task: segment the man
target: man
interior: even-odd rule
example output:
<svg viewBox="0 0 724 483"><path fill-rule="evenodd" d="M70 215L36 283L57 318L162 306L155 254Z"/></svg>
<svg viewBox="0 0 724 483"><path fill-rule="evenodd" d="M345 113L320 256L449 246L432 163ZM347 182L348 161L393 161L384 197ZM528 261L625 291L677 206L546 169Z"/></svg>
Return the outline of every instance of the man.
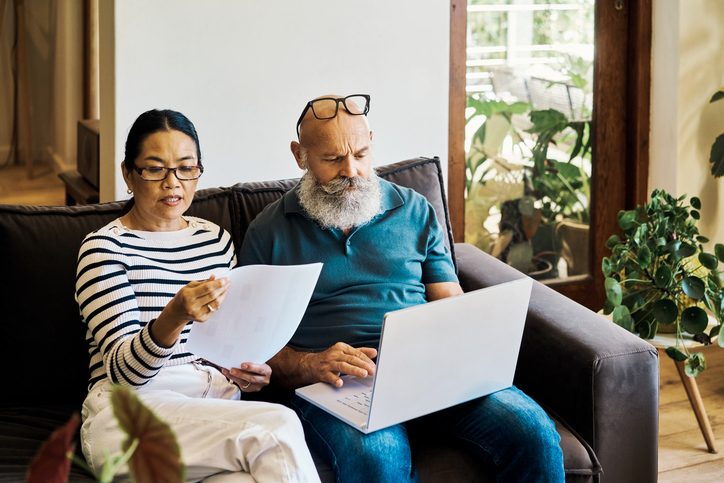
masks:
<svg viewBox="0 0 724 483"><path fill-rule="evenodd" d="M300 168L307 170L297 186L262 212L250 226L239 254L241 264L265 263L282 265L321 262L325 264L304 318L288 346L269 361L274 386L292 389L322 381L341 387L340 373L361 377L373 374L383 316L386 312L462 293L433 208L421 195L378 178L372 169L371 134L367 121L369 96L343 96L324 96L308 102L297 124L299 142L291 142L291 150ZM499 482L563 481L563 465L558 433L542 408L514 387L424 417L427 428L456 438L497 473ZM411 459L406 424L401 424L366 435L294 395L289 404L297 411L304 425L308 443L330 463L340 481L389 482L418 481ZM450 364L451 377L455 377L454 361L435 361L435 354L430 354L431 363ZM424 366L409 369L424 371Z"/></svg>

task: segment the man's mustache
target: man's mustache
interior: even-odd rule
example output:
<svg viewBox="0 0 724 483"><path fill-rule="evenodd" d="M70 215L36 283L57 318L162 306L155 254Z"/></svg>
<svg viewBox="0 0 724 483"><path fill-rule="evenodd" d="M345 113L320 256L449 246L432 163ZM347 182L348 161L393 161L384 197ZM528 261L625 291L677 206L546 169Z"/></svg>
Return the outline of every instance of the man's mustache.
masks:
<svg viewBox="0 0 724 483"><path fill-rule="evenodd" d="M343 177L339 177L332 180L325 184L321 185L322 189L328 194L336 194L348 188L353 187L357 188L364 184L367 180L358 175L351 178Z"/></svg>

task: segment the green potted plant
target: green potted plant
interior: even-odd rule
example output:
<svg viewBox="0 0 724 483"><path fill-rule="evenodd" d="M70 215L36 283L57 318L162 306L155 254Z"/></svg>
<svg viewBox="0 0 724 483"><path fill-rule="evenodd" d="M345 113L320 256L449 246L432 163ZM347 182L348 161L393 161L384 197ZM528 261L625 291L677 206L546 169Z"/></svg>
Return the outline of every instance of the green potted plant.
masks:
<svg viewBox="0 0 724 483"><path fill-rule="evenodd" d="M686 195L676 198L662 190L654 190L650 202L633 210L618 212L618 223L623 233L621 237L613 234L605 245L612 250L612 255L602 259L602 269L605 276L606 301L604 305L604 314L611 314L615 323L645 339L652 339L657 332L668 327L676 334L676 345L665 348L666 355L677 361L686 361L686 374L696 376L706 368L705 357L699 352L691 354L682 342L684 333L691 334L695 340L707 344L719 333L724 315L724 281L718 267L719 262L724 256L724 244L715 244L715 254L705 252L702 244L710 241L699 233L696 223L700 217L701 201L693 196L689 206L684 203ZM724 340L720 337L717 342L724 348ZM714 316L712 325L706 310Z"/></svg>

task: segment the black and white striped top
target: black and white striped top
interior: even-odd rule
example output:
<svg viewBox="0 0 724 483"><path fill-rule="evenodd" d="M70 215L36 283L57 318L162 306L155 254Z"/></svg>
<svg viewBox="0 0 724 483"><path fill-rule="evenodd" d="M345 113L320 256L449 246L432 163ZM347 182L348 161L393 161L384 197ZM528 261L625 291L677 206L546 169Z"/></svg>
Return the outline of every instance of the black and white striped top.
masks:
<svg viewBox="0 0 724 483"><path fill-rule="evenodd" d="M96 383L108 377L115 383L131 387L143 386L165 365L176 365L190 362L196 358L184 349L193 322L187 324L176 343L170 348L159 347L151 338L149 328L178 290L191 281L199 281L234 267L236 261L233 243L229 234L217 225L198 218L185 217L189 224L188 228L171 232L140 232L126 229L118 219L87 236L83 242L79 252L76 283L76 297L83 320L88 326L86 339L89 345L91 375L89 389Z"/></svg>

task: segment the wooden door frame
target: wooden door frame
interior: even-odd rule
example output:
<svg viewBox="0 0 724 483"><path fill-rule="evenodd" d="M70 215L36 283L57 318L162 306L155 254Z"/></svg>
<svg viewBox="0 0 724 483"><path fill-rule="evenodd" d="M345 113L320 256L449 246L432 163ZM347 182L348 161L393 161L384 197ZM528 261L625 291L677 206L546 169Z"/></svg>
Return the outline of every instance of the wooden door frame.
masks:
<svg viewBox="0 0 724 483"><path fill-rule="evenodd" d="M546 283L559 292L594 310L600 309L605 299L604 278L600 268L602 258L611 254L604 244L609 236L621 233L617 223L617 212L644 203L648 197L648 169L649 161L652 0L622 1L597 0L595 6L595 32L592 171L590 210L589 259L591 275ZM448 198L453 235L456 240L463 240L465 229L465 160L464 141L466 93L465 88L466 56L467 0L450 0L450 54Z"/></svg>

